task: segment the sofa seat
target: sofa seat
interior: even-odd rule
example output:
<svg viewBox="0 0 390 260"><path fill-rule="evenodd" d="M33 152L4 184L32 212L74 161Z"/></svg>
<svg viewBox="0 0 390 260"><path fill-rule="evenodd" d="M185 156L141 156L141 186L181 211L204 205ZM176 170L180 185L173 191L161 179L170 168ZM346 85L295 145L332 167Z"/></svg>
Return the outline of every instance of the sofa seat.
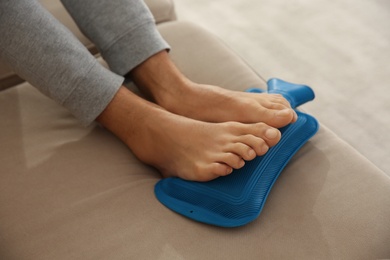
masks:
<svg viewBox="0 0 390 260"><path fill-rule="evenodd" d="M0 259L84 259L308 259L381 259L390 257L390 178L322 125L319 131L293 158L277 180L258 219L245 226L231 229L211 226L195 222L171 211L158 202L154 195L154 186L161 178L156 170L139 162L128 148L109 132L96 124L83 128L69 112L40 93L26 82L17 86L0 92ZM171 57L187 76L194 80L241 91L249 87L265 87L265 82L241 59L215 37L192 24L180 22L170 22L159 25L160 32L172 46Z"/></svg>

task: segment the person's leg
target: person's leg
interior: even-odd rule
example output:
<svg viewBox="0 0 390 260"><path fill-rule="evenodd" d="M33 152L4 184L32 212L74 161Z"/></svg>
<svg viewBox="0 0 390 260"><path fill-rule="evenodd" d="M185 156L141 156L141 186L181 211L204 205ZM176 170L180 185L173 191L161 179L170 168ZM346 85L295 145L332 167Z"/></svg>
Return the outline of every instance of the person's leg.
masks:
<svg viewBox="0 0 390 260"><path fill-rule="evenodd" d="M164 50L169 48L158 32L151 14L142 0L95 1L91 0L80 1L76 0L61 0L82 31L94 42L113 71L121 75L129 74L139 88L155 102L172 112L196 119L213 122L237 121L242 122L264 122L275 127L281 127L296 120L296 115L284 98L277 95L240 93L223 89L218 87L198 84L192 82L185 78L175 66Z"/></svg>
<svg viewBox="0 0 390 260"><path fill-rule="evenodd" d="M234 122L216 123L209 123L195 120L174 114L136 95L123 86L97 120L127 144L134 153L140 160L157 168L165 177L176 176L189 180L206 181L229 174L235 169L243 167L246 160L252 160L258 155L264 155L268 149L279 141L281 136L278 130L263 123L247 124Z"/></svg>
<svg viewBox="0 0 390 260"><path fill-rule="evenodd" d="M233 168L241 168L246 160L251 160L257 155L262 155L281 138L279 131L262 123L247 125L236 123L211 124L194 120L173 114L135 95L123 87L97 120L125 142L139 159L158 168L164 176L176 176L193 180L208 180L230 173ZM136 84L154 94L154 87L164 92L166 87L171 86L172 90L187 91L184 87L188 81L175 81L184 78L170 60L165 51L169 47L158 33L151 14L141 0L131 1L126 0L112 1L91 1L61 0L84 33L95 43L113 71L122 75L130 73ZM210 118L202 117L203 112L194 107L193 111L199 114L183 112L187 102L177 103L175 108L165 107L176 113L203 120L220 122L235 120L247 122L260 122L266 120L277 126L285 125L293 121L294 116L290 109L281 113L281 119L272 117L279 110L290 106L282 99L273 97L276 101L268 105L268 98L261 99L262 103L256 102L256 109L261 111L261 118L256 117L249 119L235 117L219 117L217 113ZM221 94L222 88L210 93L203 92L209 101L205 100L209 108L214 97L222 99L231 94ZM187 98L195 98L195 104L202 105L196 101L203 96L197 94L202 92L186 93ZM243 109L233 104L230 110ZM225 110L229 106L220 106L219 111ZM180 95L171 97L175 99L181 99ZM246 109L234 112L246 113ZM196 85L193 90L200 90ZM165 105L166 101L157 103ZM250 102L252 98L245 99Z"/></svg>
<svg viewBox="0 0 390 260"><path fill-rule="evenodd" d="M61 1L80 29L95 45L113 72L123 76L135 67L153 55L163 50L170 48L158 31L153 17L151 13L143 0L117 0L113 1L105 0L101 1L91 0L61 0Z"/></svg>
<svg viewBox="0 0 390 260"><path fill-rule="evenodd" d="M166 51L162 51L154 55L138 66L129 73L131 77L143 93L147 97L168 110L174 113L195 119L211 122L221 122L234 121L246 123L250 123L263 122L274 127L282 127L297 120L297 116L295 112L291 107L287 100L280 95L270 94L254 94L227 90L216 86L197 84L191 81L182 74L171 60Z"/></svg>
<svg viewBox="0 0 390 260"><path fill-rule="evenodd" d="M58 21L36 1L26 0L13 1L9 0L0 1L0 58L4 62L23 78L29 82L42 92L70 110L84 125L90 124L103 110L111 100L123 82L124 78L111 72L100 65L97 61L69 30Z"/></svg>
<svg viewBox="0 0 390 260"><path fill-rule="evenodd" d="M35 1L26 0L14 1L0 1L0 35L1 59L3 60L29 82L70 110L86 125L95 119L125 142L140 160L156 167L166 176L179 176L183 178L195 180L208 180L231 173L232 168L241 168L246 160L251 160L257 155L264 154L269 147L277 143L280 138L280 132L262 123L249 125L237 123L212 124L189 119L172 113L137 96L121 85L123 78L103 68L72 34Z"/></svg>

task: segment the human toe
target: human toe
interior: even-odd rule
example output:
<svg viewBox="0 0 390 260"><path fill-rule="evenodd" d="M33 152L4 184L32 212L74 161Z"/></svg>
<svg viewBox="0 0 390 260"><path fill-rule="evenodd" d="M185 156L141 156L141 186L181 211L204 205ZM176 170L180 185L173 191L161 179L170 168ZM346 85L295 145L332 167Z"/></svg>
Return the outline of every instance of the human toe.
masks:
<svg viewBox="0 0 390 260"><path fill-rule="evenodd" d="M291 106L290 102L281 95L279 94L271 94L273 97L272 102L274 102L276 104L281 104L285 106L286 107L291 108Z"/></svg>
<svg viewBox="0 0 390 260"><path fill-rule="evenodd" d="M281 125L273 125L276 127L280 127L284 126L288 124L296 121L297 116L296 112L292 109L288 108L284 108L286 109L278 110L275 113L275 123Z"/></svg>
<svg viewBox="0 0 390 260"><path fill-rule="evenodd" d="M278 143L281 137L281 134L279 130L275 128L271 128L266 129L264 133L264 139L267 144L271 147Z"/></svg>
<svg viewBox="0 0 390 260"><path fill-rule="evenodd" d="M210 164L204 165L198 169L197 173L195 175L191 180L195 181L199 181L203 182L212 180L217 178L221 176L226 176L232 173L233 172L233 168L228 165L224 163L220 163L216 162Z"/></svg>
<svg viewBox="0 0 390 260"><path fill-rule="evenodd" d="M252 147L244 143L240 142L239 142L231 145L227 150L229 152L230 152L234 153L238 155L243 159L247 161L251 160L255 158L257 153L256 152Z"/></svg>
<svg viewBox="0 0 390 260"><path fill-rule="evenodd" d="M242 157L236 154L232 153L225 153L223 154L222 154L220 159L219 161L224 163L233 168L234 169L238 169L242 168L245 164L245 162L242 158Z"/></svg>

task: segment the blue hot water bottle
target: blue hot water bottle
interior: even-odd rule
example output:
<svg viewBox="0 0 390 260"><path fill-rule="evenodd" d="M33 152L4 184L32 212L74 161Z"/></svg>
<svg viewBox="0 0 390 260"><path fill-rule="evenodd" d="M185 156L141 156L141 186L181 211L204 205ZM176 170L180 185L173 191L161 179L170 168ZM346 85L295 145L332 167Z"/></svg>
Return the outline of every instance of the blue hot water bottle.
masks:
<svg viewBox="0 0 390 260"><path fill-rule="evenodd" d="M212 225L224 227L235 227L245 225L258 217L264 205L270 190L283 169L292 157L318 130L319 125L316 119L308 114L297 111L298 117L297 121L280 129L282 136L280 142L269 150L265 155L257 157L251 161L247 162L243 168L233 171L230 175L207 182L198 182L188 181L178 178L168 178L160 180L155 187L155 194L158 200L167 207L174 211L194 220ZM303 104L314 99L314 93L310 87L286 82L279 79L269 79L267 93L277 93L283 95L290 103L293 108ZM259 93L265 92L259 89L250 89L246 92Z"/></svg>

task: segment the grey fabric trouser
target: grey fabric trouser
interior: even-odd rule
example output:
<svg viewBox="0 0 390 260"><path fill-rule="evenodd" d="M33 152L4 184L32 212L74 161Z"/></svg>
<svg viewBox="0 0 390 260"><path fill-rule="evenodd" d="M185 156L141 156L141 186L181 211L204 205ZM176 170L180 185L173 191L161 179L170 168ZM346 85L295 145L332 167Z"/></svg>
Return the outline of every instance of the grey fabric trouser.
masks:
<svg viewBox="0 0 390 260"><path fill-rule="evenodd" d="M103 111L114 96L124 81L123 75L154 54L169 47L158 32L152 15L142 0L81 0L61 0L82 31L96 46L110 67L111 71L104 68L75 37L72 33L59 22L35 0L0 0L0 59L13 69L18 74L37 88L42 92L70 110L84 125L88 125Z"/></svg>

